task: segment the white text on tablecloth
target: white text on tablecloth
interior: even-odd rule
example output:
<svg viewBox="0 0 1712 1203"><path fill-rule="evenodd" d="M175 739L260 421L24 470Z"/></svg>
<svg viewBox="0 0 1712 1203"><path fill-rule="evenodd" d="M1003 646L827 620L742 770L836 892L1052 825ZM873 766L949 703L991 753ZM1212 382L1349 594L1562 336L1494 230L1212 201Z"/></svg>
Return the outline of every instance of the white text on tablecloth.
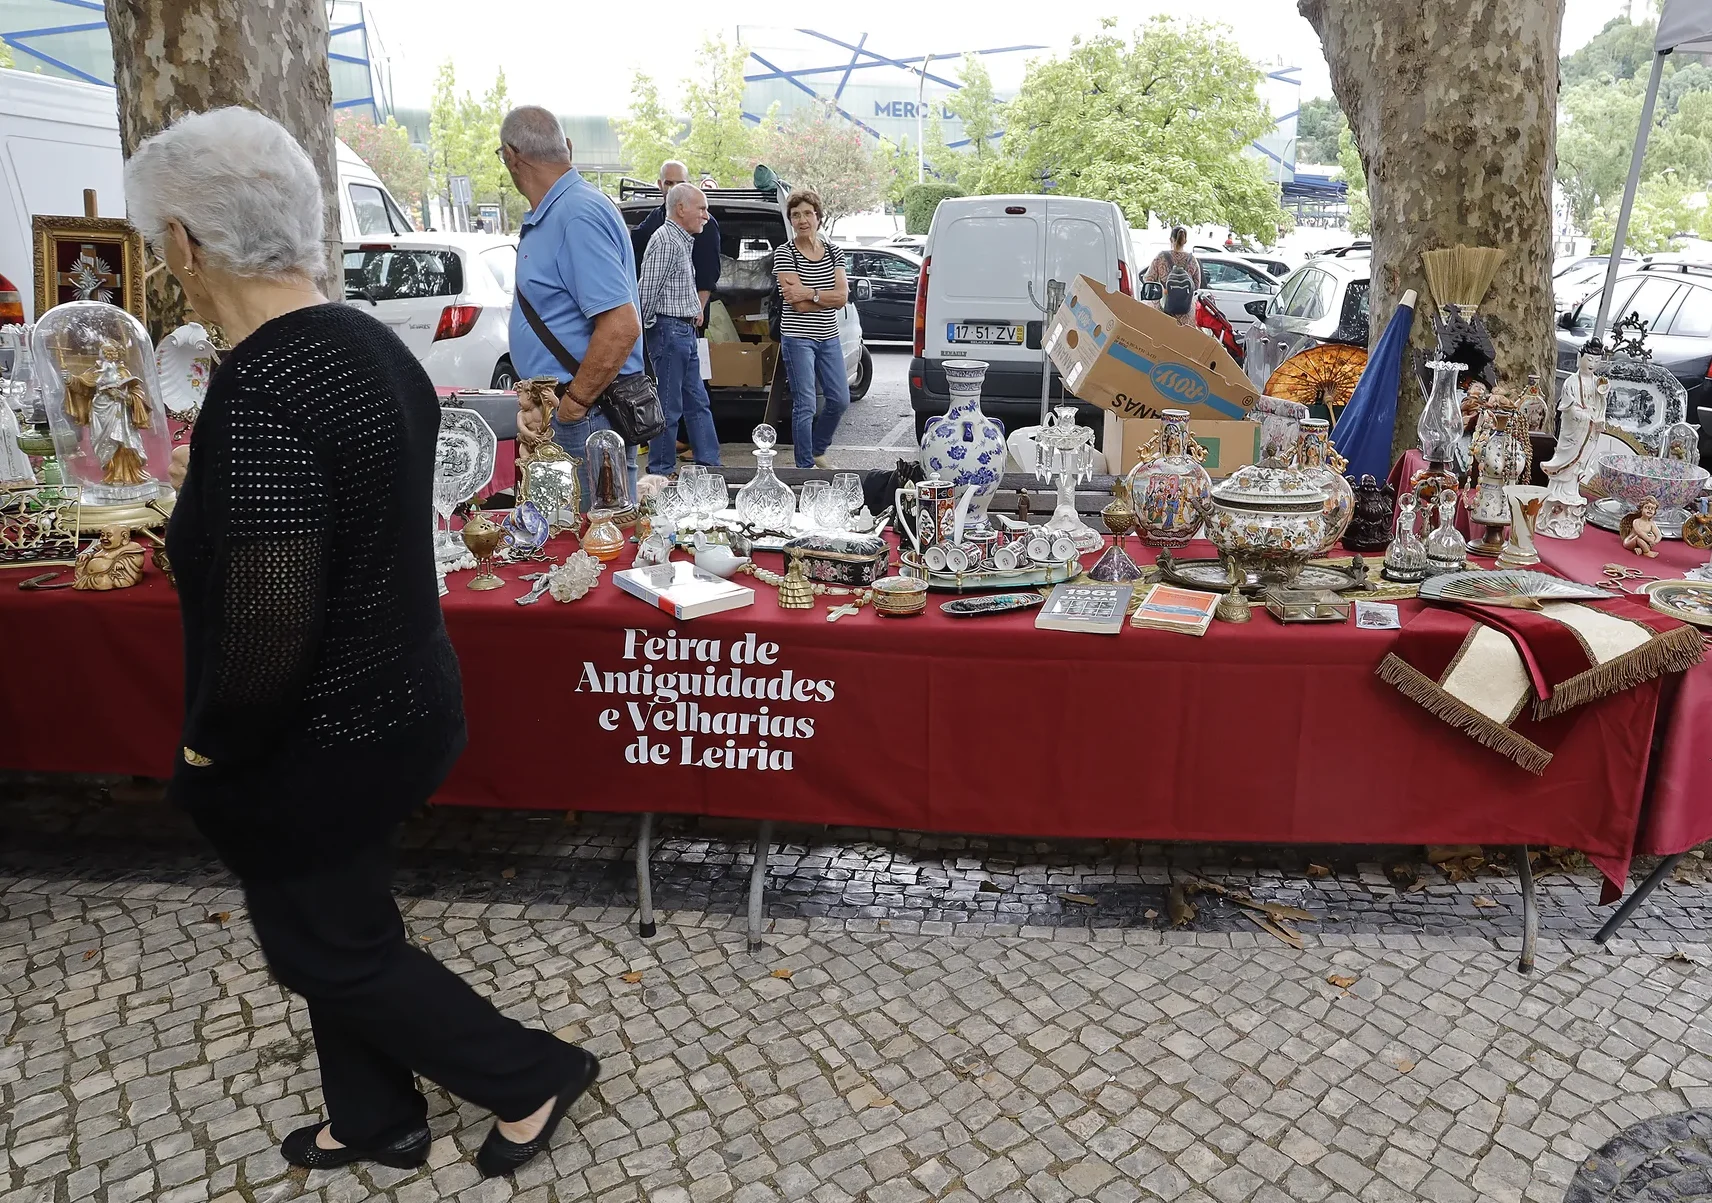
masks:
<svg viewBox="0 0 1712 1203"><path fill-rule="evenodd" d="M574 692L606 695L618 703L602 708L597 719L602 730L635 736L625 747L625 761L639 765L667 765L757 771L789 771L795 767L792 745L815 735L816 718L798 709L833 702L836 691L833 680L803 677L780 664L781 646L750 633L732 641L681 636L673 629L661 635L636 627L624 630L620 668L604 668L594 660L585 661Z"/></svg>

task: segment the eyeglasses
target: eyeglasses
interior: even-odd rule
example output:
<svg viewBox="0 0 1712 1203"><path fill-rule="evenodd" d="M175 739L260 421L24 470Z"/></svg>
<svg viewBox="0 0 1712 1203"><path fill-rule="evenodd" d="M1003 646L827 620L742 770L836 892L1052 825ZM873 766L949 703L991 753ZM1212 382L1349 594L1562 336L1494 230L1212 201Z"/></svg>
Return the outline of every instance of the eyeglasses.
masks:
<svg viewBox="0 0 1712 1203"><path fill-rule="evenodd" d="M504 144L496 148L494 152L497 158L499 158L503 163L504 157L504 152L506 148Z"/></svg>

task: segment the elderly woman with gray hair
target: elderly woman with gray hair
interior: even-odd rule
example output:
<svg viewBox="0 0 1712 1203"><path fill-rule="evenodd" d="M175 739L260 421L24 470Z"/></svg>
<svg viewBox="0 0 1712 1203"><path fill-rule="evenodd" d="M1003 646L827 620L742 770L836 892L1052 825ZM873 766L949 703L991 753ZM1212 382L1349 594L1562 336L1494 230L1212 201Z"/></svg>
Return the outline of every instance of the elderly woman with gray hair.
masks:
<svg viewBox="0 0 1712 1203"><path fill-rule="evenodd" d="M502 1016L483 996L409 940L389 888L397 826L441 784L466 742L459 668L440 613L431 547L431 491L439 418L434 389L420 365L386 326L322 293L327 247L321 182L309 157L282 125L252 111L233 107L186 117L138 147L125 172L131 217L163 256L197 314L221 327L231 345L206 392L167 541L178 582L185 643L185 722L170 791L241 880L256 936L277 980L307 1001L328 1119L290 1132L280 1150L291 1164L322 1169L367 1159L403 1169L423 1165L432 1139L416 1073L497 1115L477 1160L484 1174L509 1174L546 1145L562 1115L599 1074L593 1055Z"/></svg>

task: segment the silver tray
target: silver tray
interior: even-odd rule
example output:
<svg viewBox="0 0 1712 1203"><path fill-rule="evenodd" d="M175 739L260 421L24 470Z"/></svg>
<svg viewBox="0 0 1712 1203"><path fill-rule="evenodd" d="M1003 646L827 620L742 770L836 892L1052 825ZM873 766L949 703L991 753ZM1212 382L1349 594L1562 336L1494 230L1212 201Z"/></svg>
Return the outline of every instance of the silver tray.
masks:
<svg viewBox="0 0 1712 1203"><path fill-rule="evenodd" d="M1220 559L1172 560L1170 568L1159 571L1161 580L1180 587L1222 593L1230 591L1236 583ZM1339 592L1360 588L1371 588L1377 575L1379 560L1371 560L1367 579L1359 580L1348 570L1324 565L1306 564L1287 589ZM1258 596L1267 589L1285 587L1255 571L1248 571L1240 588L1245 596ZM1144 573L1151 567L1143 564Z"/></svg>
<svg viewBox="0 0 1712 1203"><path fill-rule="evenodd" d="M1080 561L1043 565L1011 572L991 571L968 573L937 572L924 568L914 550L900 553L899 562L913 576L926 580L931 590L961 592L984 589L1018 589L1065 582L1080 574L1082 570Z"/></svg>
<svg viewBox="0 0 1712 1203"><path fill-rule="evenodd" d="M1622 518L1629 512L1626 504L1620 500L1611 498L1602 498L1588 502L1587 523L1614 533L1619 531ZM1682 525L1687 516L1687 510L1660 510L1654 521L1666 540L1680 540L1682 536Z"/></svg>

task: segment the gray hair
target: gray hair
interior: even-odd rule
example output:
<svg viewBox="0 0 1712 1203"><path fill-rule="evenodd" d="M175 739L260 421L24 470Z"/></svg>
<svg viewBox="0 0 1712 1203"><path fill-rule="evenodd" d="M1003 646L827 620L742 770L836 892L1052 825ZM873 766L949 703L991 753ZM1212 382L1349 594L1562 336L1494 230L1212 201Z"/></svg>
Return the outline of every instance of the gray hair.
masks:
<svg viewBox="0 0 1712 1203"><path fill-rule="evenodd" d="M689 174L685 163L679 160L672 159L662 163L657 176L657 180L664 180L668 168L677 167L683 171L687 182Z"/></svg>
<svg viewBox="0 0 1712 1203"><path fill-rule="evenodd" d="M178 220L215 267L242 278L301 275L318 281L326 276L325 216L321 178L307 153L287 129L269 117L242 107L228 107L184 117L139 145L124 169L124 188L130 218L153 245L165 246L168 220Z"/></svg>
<svg viewBox="0 0 1712 1203"><path fill-rule="evenodd" d="M703 197L702 189L686 181L675 184L668 191L665 198L666 211L669 216L675 215L681 207L691 204L695 198Z"/></svg>
<svg viewBox="0 0 1712 1203"><path fill-rule="evenodd" d="M500 141L526 159L541 163L568 164L571 157L565 134L556 116L549 110L540 106L528 105L512 109L504 118L500 130Z"/></svg>

